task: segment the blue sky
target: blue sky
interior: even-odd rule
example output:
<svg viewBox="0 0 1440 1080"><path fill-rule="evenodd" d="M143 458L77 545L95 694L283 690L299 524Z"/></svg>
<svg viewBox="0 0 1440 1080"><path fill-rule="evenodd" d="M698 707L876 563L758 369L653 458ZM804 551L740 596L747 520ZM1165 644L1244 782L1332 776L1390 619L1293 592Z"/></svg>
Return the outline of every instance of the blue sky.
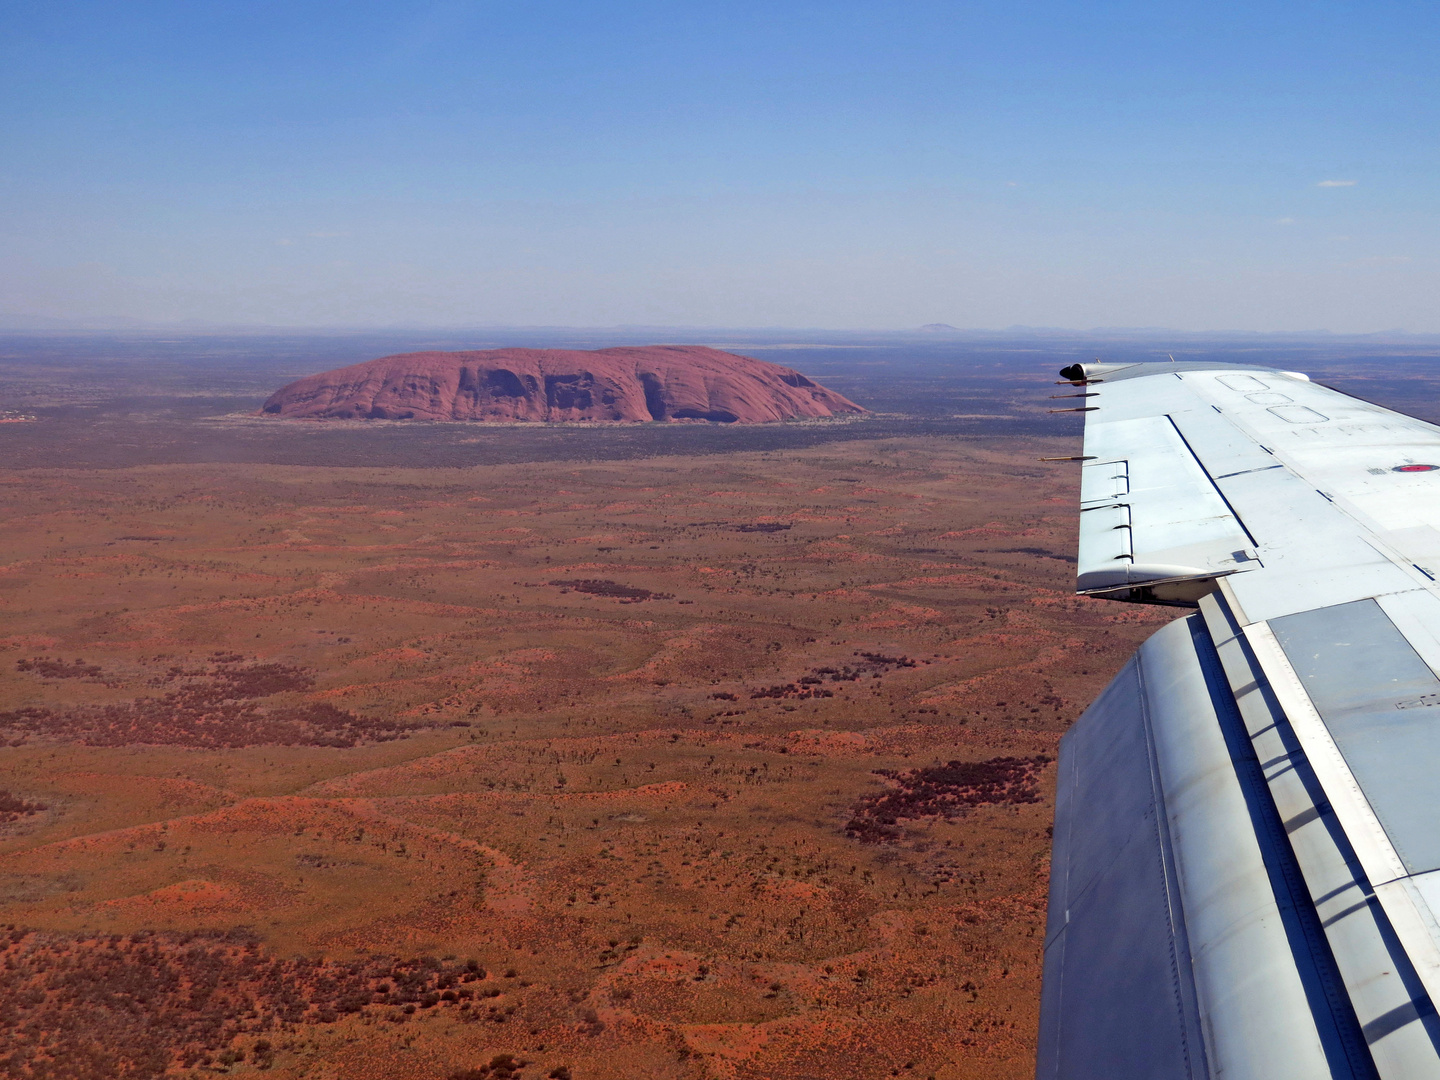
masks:
<svg viewBox="0 0 1440 1080"><path fill-rule="evenodd" d="M312 3L9 1L0 14L0 320L135 320L307 326L616 324L833 327L1162 326L1189 329L1440 331L1440 73L1440 7L1417 3L749 3Z"/></svg>

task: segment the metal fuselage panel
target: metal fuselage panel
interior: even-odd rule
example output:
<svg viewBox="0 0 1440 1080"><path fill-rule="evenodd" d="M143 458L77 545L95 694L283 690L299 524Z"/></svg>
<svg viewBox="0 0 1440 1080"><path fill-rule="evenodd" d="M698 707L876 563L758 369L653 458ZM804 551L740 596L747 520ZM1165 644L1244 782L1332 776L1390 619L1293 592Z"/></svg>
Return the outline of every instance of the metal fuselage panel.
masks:
<svg viewBox="0 0 1440 1080"><path fill-rule="evenodd" d="M1226 1076L1253 1080L1374 1075L1349 1070L1345 1047L1360 1038L1353 1014L1332 1015L1323 991L1326 980L1295 922L1293 902L1276 898L1274 831L1256 828L1254 798L1236 769L1226 729L1238 730L1240 721L1203 622L1193 615L1155 634L1062 740L1037 1077L1047 1080L1102 1080Z"/></svg>

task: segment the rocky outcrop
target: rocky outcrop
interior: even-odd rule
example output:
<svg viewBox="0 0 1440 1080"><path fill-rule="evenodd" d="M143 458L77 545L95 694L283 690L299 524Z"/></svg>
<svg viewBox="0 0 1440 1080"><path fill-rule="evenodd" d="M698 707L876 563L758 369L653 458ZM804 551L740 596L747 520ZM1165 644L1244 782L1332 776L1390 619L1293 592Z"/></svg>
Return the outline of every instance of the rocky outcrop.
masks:
<svg viewBox="0 0 1440 1080"><path fill-rule="evenodd" d="M263 405L264 413L292 418L465 420L470 421L704 421L753 423L864 413L864 409L791 369L702 346L643 346L585 351L517 348L464 352L419 352L386 357L304 378L277 391Z"/></svg>

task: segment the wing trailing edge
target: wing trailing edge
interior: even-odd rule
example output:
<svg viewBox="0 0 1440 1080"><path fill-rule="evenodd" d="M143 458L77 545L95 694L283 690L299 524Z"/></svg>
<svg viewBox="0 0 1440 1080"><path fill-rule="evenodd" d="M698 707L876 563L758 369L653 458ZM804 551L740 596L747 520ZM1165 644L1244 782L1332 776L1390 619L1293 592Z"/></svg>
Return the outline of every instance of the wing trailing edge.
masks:
<svg viewBox="0 0 1440 1080"><path fill-rule="evenodd" d="M1100 425L1085 446L1087 461L1081 468L1081 504L1077 590L1101 594L1140 592L1155 602L1192 602L1208 590L1213 578L1254 568L1257 559L1250 536L1168 416L1144 417Z"/></svg>

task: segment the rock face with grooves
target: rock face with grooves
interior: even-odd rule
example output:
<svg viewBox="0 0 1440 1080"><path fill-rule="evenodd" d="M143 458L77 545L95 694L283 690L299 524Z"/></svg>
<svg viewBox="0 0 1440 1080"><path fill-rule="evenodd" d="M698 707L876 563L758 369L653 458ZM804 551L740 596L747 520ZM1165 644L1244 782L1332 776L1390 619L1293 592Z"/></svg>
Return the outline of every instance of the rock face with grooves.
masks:
<svg viewBox="0 0 1440 1080"><path fill-rule="evenodd" d="M592 351L514 348L465 352L423 352L394 355L304 378L277 391L263 404L264 413L294 418L463 420L468 421L672 421L697 420L752 423L864 413L864 409L791 369L701 346L613 347Z"/></svg>

